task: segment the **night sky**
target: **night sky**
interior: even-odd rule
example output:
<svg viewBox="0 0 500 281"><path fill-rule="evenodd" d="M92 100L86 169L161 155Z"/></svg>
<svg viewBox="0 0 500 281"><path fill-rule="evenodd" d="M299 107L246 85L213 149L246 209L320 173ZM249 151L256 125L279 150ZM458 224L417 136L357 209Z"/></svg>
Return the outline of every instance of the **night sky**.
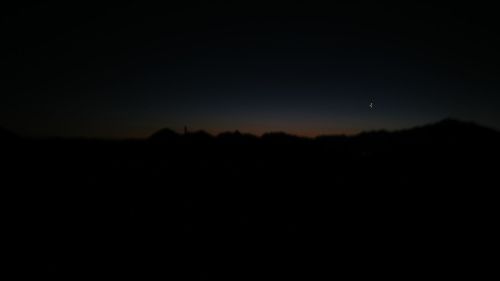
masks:
<svg viewBox="0 0 500 281"><path fill-rule="evenodd" d="M257 5L241 1L234 4L217 1L185 2L181 5L154 4L109 4L91 5L86 2L68 3L9 4L1 9L1 42L2 82L0 88L0 126L28 136L145 137L165 126L180 131L186 125L191 130L203 129L211 133L237 130L257 134L269 131L279 131L308 136L323 134L353 134L364 130L405 128L453 117L500 129L499 33L496 27L496 9L487 6L425 5L418 2L402 6L356 3L345 5L313 6L311 2Z"/></svg>

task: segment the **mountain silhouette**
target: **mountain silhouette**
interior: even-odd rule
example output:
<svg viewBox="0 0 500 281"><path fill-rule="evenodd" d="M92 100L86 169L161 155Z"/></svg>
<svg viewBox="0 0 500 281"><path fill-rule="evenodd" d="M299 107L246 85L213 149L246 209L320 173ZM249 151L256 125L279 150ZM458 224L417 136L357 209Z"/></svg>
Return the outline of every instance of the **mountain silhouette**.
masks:
<svg viewBox="0 0 500 281"><path fill-rule="evenodd" d="M186 141L190 142L199 143L209 142L213 141L214 137L210 134L205 131L201 130L200 130L193 132L189 132L183 135L183 137Z"/></svg>
<svg viewBox="0 0 500 281"><path fill-rule="evenodd" d="M496 191L499 132L468 122L446 119L436 123L403 130L366 132L352 136L324 136L304 138L283 133L268 133L259 137L237 131L222 133L215 137L203 131L179 134L170 129L159 130L146 140L127 141L75 139L29 139L2 146L2 188L10 194L7 207L10 224L5 227L17 231L11 241L27 246L22 255L36 251L43 254L27 265L38 273L51 269L50 275L67 276L81 272L94 276L133 276L143 280L145 274L163 274L167 263L169 273L177 280L199 280L198 272L223 266L231 281L249 271L256 273L252 281L273 271L280 280L281 268L289 268L291 264L304 269L300 280L308 280L316 265L322 262L325 252L336 253L342 258L369 251L374 260L385 253L399 255L403 246L416 261L432 258L427 254L434 249L454 254L468 250L466 244L471 241L471 248L488 248L488 238L494 237L491 222L496 220ZM262 260L273 267L240 268L257 260ZM11 132L2 131L2 138L11 138ZM274 249L273 256L262 255L269 249ZM297 264L297 257L307 257ZM214 258L214 253L221 254L222 258ZM442 265L441 255L436 263Z"/></svg>
<svg viewBox="0 0 500 281"><path fill-rule="evenodd" d="M217 141L222 144L234 145L239 144L248 144L253 143L258 140L258 137L251 134L242 134L242 133L238 131L233 131L235 132L224 132L217 135Z"/></svg>
<svg viewBox="0 0 500 281"><path fill-rule="evenodd" d="M461 120L448 118L441 121L434 123L410 129L399 131L412 134L426 134L438 137L446 136L447 137L458 137L467 138L471 136L478 138L485 137L489 137L493 136L498 135L499 132L495 130L479 125L473 122L459 121Z"/></svg>
<svg viewBox="0 0 500 281"><path fill-rule="evenodd" d="M149 137L150 140L157 141L162 141L167 142L178 141L180 137L180 135L171 129L165 128L156 132Z"/></svg>
<svg viewBox="0 0 500 281"><path fill-rule="evenodd" d="M481 142L484 144L491 144L500 139L500 132L477 124L473 122L467 122L454 119L448 118L438 122L408 129L397 130L392 132L383 130L379 131L363 132L354 137L359 140L371 142L390 142L416 144L445 143L452 144Z"/></svg>
<svg viewBox="0 0 500 281"><path fill-rule="evenodd" d="M237 131L220 133L215 137L204 131L189 132L181 135L172 130L167 128L159 130L150 136L150 140L170 142L175 141L180 141L194 143L201 143L214 141L225 143L253 142L258 140L263 142L280 144L301 143L305 141L313 141L323 143L336 143L349 141L378 143L385 142L403 142L410 141L411 143L448 142L452 143L481 141L483 139L496 140L500 137L500 132L477 124L473 122L462 121L457 119L447 118L435 123L415 127L407 129L392 131L383 130L362 132L354 136L336 135L321 135L311 139L281 132L273 132L265 133L260 137L250 134Z"/></svg>

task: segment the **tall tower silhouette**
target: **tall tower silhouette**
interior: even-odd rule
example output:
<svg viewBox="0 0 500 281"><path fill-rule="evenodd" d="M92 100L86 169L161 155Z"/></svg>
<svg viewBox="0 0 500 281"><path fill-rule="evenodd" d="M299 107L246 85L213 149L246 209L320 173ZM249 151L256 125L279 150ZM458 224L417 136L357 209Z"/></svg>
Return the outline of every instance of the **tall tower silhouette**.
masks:
<svg viewBox="0 0 500 281"><path fill-rule="evenodd" d="M188 131L187 126L184 126L184 135L187 135Z"/></svg>

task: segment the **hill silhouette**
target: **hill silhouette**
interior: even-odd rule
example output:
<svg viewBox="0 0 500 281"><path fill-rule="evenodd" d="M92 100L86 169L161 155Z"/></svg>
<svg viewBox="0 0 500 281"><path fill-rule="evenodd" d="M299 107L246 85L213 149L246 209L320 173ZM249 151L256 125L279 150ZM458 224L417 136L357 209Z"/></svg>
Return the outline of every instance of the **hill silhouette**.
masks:
<svg viewBox="0 0 500 281"><path fill-rule="evenodd" d="M464 143L478 141L478 142L485 141L490 142L498 140L500 133L496 130L481 126L473 122L469 122L461 121L457 119L447 118L435 123L425 125L407 129L392 131L383 130L362 132L356 135L350 136L340 135L321 135L312 139L289 134L282 132L271 132L263 134L261 137L246 133L243 134L238 131L221 133L215 137L204 131L193 132L181 135L170 129L166 128L162 129L151 135L150 140L158 140L166 142L178 141L204 143L216 140L227 143L251 142L260 141L279 144L294 143L309 141L325 143L330 142L335 143L341 141L352 141L357 142L361 141L378 142L405 142L409 141L415 144L421 142L422 144L434 142L439 143L447 142L454 143Z"/></svg>
<svg viewBox="0 0 500 281"><path fill-rule="evenodd" d="M181 280L197 280L206 275L211 279L254 280L265 275L304 280L319 277L326 272L317 269L317 265L325 262L323 254L328 253L338 260L336 265L348 271L360 265L370 270L380 270L389 259L392 268L407 269L409 263L416 263L423 259L440 264L457 264L466 256L482 257L475 249L487 248L494 235L492 231L496 205L496 163L499 158L499 132L471 123L448 119L432 124L393 132L383 131L367 132L352 136L320 136L316 138L303 138L282 133L269 133L259 137L235 131L212 136L204 131L181 134L169 129L162 129L146 140L124 141L108 141L77 139L19 139L8 146L8 152L2 157L4 186L8 193L10 214L7 228L13 230L10 240L24 247L17 252L33 254L25 270L52 276L87 276L106 275L143 278L159 276L168 269L169 275ZM437 248L442 255L431 255ZM371 255L370 262L361 259Z"/></svg>
<svg viewBox="0 0 500 281"><path fill-rule="evenodd" d="M151 140L162 141L170 142L168 141L175 141L179 140L180 136L179 134L172 130L167 128L165 128L156 132L148 138Z"/></svg>
<svg viewBox="0 0 500 281"><path fill-rule="evenodd" d="M455 119L448 118L436 123L410 129L399 131L399 134L414 135L426 135L430 137L448 139L446 140L454 139L460 141L467 141L477 139L498 138L499 132L495 130L481 126L473 122L466 122Z"/></svg>

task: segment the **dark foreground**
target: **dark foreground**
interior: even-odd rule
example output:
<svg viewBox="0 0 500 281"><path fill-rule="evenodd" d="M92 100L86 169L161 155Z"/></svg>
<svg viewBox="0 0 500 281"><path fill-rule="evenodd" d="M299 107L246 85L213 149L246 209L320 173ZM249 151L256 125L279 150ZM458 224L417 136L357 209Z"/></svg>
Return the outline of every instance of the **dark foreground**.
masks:
<svg viewBox="0 0 500 281"><path fill-rule="evenodd" d="M5 203L5 244L12 248L9 265L17 274L66 279L87 278L129 278L147 280L157 277L172 280L321 280L336 278L388 278L470 276L477 278L495 264L489 254L495 254L497 236L499 133L470 124L448 120L431 126L393 133L378 132L351 137L324 137L313 140L296 138L280 134L272 134L259 138L238 134L225 134L216 138L200 133L179 136L165 129L145 141L35 140L5 137L2 143L2 185Z"/></svg>

